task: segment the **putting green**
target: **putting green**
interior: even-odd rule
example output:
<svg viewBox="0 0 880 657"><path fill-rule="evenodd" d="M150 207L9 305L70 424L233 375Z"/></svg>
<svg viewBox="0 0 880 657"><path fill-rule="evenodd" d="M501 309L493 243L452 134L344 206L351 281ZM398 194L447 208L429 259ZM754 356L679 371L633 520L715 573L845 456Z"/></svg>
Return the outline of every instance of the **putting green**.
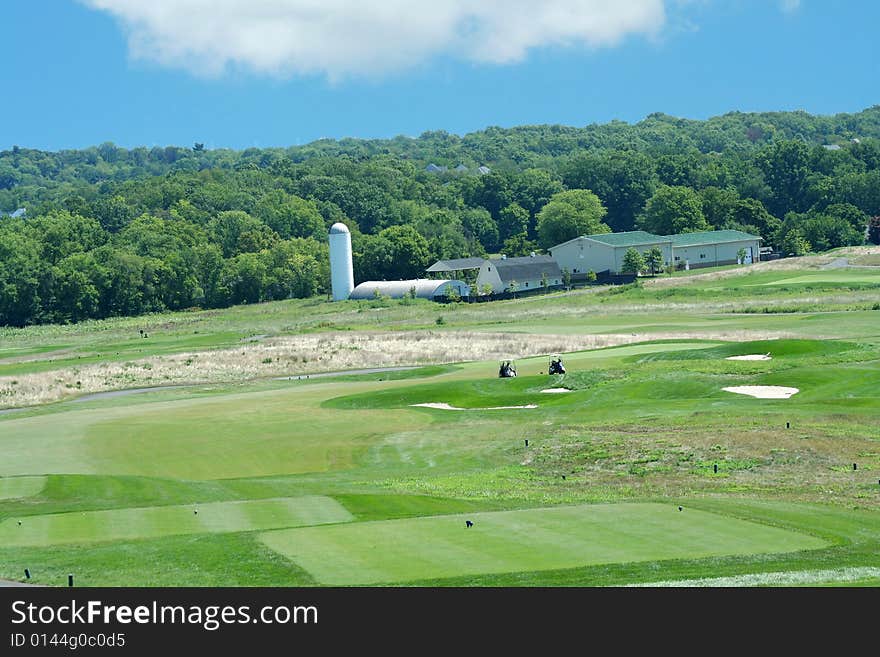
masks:
<svg viewBox="0 0 880 657"><path fill-rule="evenodd" d="M344 522L352 521L353 516L334 499L323 496L302 496L304 497L154 507L132 508L80 513L76 512L8 519L0 524L0 546L45 546L57 544L137 539L186 534L237 532Z"/></svg>
<svg viewBox="0 0 880 657"><path fill-rule="evenodd" d="M22 477L0 477L0 499L10 499L31 497L39 493L45 485L47 478L42 476L24 476Z"/></svg>
<svg viewBox="0 0 880 657"><path fill-rule="evenodd" d="M616 504L572 506L370 522L270 532L259 537L267 546L291 559L324 585L365 585L482 574L560 569L599 564L674 559L693 559L726 555L787 552L822 548L828 544L812 536L689 508L679 513L676 506L653 503ZM465 519L473 520L474 526L466 529Z"/></svg>

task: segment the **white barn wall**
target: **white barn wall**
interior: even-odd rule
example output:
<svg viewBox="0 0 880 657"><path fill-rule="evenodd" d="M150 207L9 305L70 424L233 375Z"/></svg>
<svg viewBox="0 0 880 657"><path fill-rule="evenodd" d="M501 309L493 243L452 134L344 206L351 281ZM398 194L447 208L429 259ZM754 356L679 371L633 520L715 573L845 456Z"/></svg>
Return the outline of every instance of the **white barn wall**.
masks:
<svg viewBox="0 0 880 657"><path fill-rule="evenodd" d="M760 240L743 240L716 244L694 245L674 247L674 255L676 264L682 264L687 260L690 268L694 268L737 263L737 253L740 248L751 249L752 262L758 262L760 258Z"/></svg>
<svg viewBox="0 0 880 657"><path fill-rule="evenodd" d="M503 291L503 284L497 270L493 265L491 261L487 259L480 268L476 281L476 288L475 292L482 295L482 289L485 284L491 285L493 292L499 292Z"/></svg>
<svg viewBox="0 0 880 657"><path fill-rule="evenodd" d="M581 274L592 271L597 273L607 271L614 273L620 273L626 252L631 246L614 246L584 237L580 237L552 248L548 252L557 262L562 270L566 268L574 275ZM660 248L663 255L664 265L672 261L673 256L671 242L658 242L636 245L632 247L644 255L653 248Z"/></svg>
<svg viewBox="0 0 880 657"><path fill-rule="evenodd" d="M590 271L599 272L613 267L614 259L614 250L612 246L581 237L553 248L547 251L559 264L560 269L567 269L573 275L586 273Z"/></svg>
<svg viewBox="0 0 880 657"><path fill-rule="evenodd" d="M517 286L511 291L525 291L538 289L542 289L542 278L529 278L525 280L516 280ZM548 276L548 287L553 287L562 285L562 280L552 276Z"/></svg>
<svg viewBox="0 0 880 657"><path fill-rule="evenodd" d="M673 261L673 249L671 243L657 243L659 244L642 245L631 247L615 247L614 252L614 262L612 272L616 273L620 273L626 253L629 248L635 248L644 258L651 249L656 248L660 249L663 255L663 266Z"/></svg>

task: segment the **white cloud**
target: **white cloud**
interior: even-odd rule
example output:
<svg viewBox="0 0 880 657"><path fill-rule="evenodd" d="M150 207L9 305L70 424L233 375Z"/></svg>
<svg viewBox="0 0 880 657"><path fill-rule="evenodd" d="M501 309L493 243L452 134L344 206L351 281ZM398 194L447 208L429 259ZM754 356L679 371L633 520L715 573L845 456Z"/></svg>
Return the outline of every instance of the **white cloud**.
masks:
<svg viewBox="0 0 880 657"><path fill-rule="evenodd" d="M801 5L801 0L781 0L781 7L784 12L789 13L797 11Z"/></svg>
<svg viewBox="0 0 880 657"><path fill-rule="evenodd" d="M531 49L549 46L609 47L630 35L655 35L667 19L663 0L398 0L80 0L88 6L114 15L127 30L132 56L206 75L218 75L233 67L277 76L323 74L331 78L353 75L371 75L410 68L431 57L445 54L471 61L505 64L522 60Z"/></svg>

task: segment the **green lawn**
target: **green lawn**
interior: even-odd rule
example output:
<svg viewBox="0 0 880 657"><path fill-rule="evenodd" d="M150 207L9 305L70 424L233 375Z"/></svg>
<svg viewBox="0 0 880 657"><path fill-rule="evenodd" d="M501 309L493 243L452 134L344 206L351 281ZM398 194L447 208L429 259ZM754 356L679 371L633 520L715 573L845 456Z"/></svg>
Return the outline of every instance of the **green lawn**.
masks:
<svg viewBox="0 0 880 657"><path fill-rule="evenodd" d="M0 543L8 547L43 546L63 544L126 540L188 534L238 532L345 522L352 520L351 514L332 498L321 496L303 496L305 497L122 509L29 516L22 518L10 518L0 523Z"/></svg>
<svg viewBox="0 0 880 657"><path fill-rule="evenodd" d="M0 475L57 473L122 474L195 479L212 479L328 471L351 467L356 456L374 442L377 435L396 430L415 430L428 421L415 412L359 411L343 415L318 408L319 401L342 385L347 390L362 388L364 384L325 384L308 387L277 383L283 389L126 406L126 398L115 399L106 406L4 421L0 445L6 456L0 463Z"/></svg>
<svg viewBox="0 0 880 657"><path fill-rule="evenodd" d="M42 490L46 483L47 478L43 476L18 476L14 477L0 477L0 500L5 499L26 498L37 494Z"/></svg>
<svg viewBox="0 0 880 657"><path fill-rule="evenodd" d="M362 585L481 574L547 570L599 564L822 549L827 543L810 536L689 508L681 512L672 504L627 504L561 507L398 520L270 532L262 535L264 544L285 555L324 585ZM466 518L475 524L466 529Z"/></svg>

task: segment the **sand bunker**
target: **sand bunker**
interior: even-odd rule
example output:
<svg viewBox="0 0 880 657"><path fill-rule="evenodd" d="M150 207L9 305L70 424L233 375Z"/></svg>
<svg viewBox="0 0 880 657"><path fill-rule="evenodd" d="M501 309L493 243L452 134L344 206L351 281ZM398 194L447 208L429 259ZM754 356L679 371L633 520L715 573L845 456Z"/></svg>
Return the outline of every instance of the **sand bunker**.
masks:
<svg viewBox="0 0 880 657"><path fill-rule="evenodd" d="M735 387L726 387L722 390L738 394L742 394L764 399L787 399L800 391L796 388L777 386L737 386Z"/></svg>
<svg viewBox="0 0 880 657"><path fill-rule="evenodd" d="M467 408L454 407L447 403L421 403L410 405L413 406L431 408L445 410L467 411L492 410L521 409L531 409L536 408L538 406L533 404L521 406L504 406L480 408Z"/></svg>
<svg viewBox="0 0 880 657"><path fill-rule="evenodd" d="M543 393L566 393L570 392L570 390L565 388L549 388L551 389L546 389L540 391Z"/></svg>
<svg viewBox="0 0 880 657"><path fill-rule="evenodd" d="M768 354L752 354L750 355L744 355L727 357L726 360L751 361L760 361L771 360L771 356Z"/></svg>

